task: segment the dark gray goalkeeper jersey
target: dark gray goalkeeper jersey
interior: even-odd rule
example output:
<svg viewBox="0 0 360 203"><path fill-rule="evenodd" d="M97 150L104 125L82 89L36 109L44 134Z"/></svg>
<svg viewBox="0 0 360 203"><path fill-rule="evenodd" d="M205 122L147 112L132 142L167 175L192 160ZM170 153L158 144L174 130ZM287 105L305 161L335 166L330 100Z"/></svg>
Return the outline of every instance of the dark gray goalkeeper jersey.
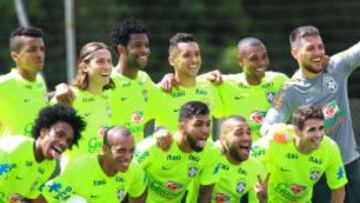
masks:
<svg viewBox="0 0 360 203"><path fill-rule="evenodd" d="M265 135L272 124L280 122L291 122L292 114L299 106L307 104L312 104L322 108L325 116L324 127L325 125L325 133L335 141L336 141L340 148L343 161L345 165L353 161L359 157L359 153L357 149L351 118L348 95L348 78L353 71L360 66L360 42L350 48L331 57L325 72L315 79L310 80L305 78L301 71L297 71L293 76L284 86L273 103L273 107L268 111L261 129L262 135Z"/></svg>

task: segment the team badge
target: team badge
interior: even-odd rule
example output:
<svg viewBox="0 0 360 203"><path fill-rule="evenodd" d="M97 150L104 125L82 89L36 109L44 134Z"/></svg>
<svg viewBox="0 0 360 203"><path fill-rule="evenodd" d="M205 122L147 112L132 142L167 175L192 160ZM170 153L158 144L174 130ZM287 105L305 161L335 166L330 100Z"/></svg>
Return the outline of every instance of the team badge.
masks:
<svg viewBox="0 0 360 203"><path fill-rule="evenodd" d="M306 189L306 187L301 185L296 184L292 184L290 187L291 191L296 195L300 195L304 193Z"/></svg>
<svg viewBox="0 0 360 203"><path fill-rule="evenodd" d="M144 118L144 113L142 111L136 110L137 111L133 112L132 117L132 119L131 119L133 123L138 124L142 122Z"/></svg>
<svg viewBox="0 0 360 203"><path fill-rule="evenodd" d="M238 182L236 186L236 191L239 193L243 193L245 191L246 187L246 183L241 181L242 182Z"/></svg>
<svg viewBox="0 0 360 203"><path fill-rule="evenodd" d="M323 82L323 84L327 89L329 91L332 93L333 93L337 92L338 88L338 85L334 78L331 76L325 76Z"/></svg>
<svg viewBox="0 0 360 203"><path fill-rule="evenodd" d="M188 170L188 175L189 177L193 177L197 175L198 171L197 167L190 167Z"/></svg>
<svg viewBox="0 0 360 203"><path fill-rule="evenodd" d="M121 200L124 198L124 192L125 194L124 188L122 188L118 190L117 195L118 199Z"/></svg>
<svg viewBox="0 0 360 203"><path fill-rule="evenodd" d="M320 176L320 172L317 170L313 170L314 171L311 171L310 175L310 179L313 181L319 180L318 179Z"/></svg>
<svg viewBox="0 0 360 203"><path fill-rule="evenodd" d="M265 95L267 96L267 100L271 105L275 97L275 93L273 92L269 92Z"/></svg>

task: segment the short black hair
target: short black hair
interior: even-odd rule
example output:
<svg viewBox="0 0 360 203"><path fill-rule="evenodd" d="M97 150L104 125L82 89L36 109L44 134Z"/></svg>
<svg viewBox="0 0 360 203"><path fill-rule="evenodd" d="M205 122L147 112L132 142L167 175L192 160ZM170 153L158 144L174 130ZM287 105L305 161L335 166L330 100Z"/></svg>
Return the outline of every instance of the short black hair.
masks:
<svg viewBox="0 0 360 203"><path fill-rule="evenodd" d="M289 39L291 48L294 48L301 39L307 37L311 36L314 37L320 37L320 33L318 29L314 26L310 25L306 26L302 26L298 27L291 32L289 36Z"/></svg>
<svg viewBox="0 0 360 203"><path fill-rule="evenodd" d="M118 53L117 46L120 44L124 46L128 45L129 39L131 34L136 33L142 33L149 35L148 31L143 21L133 18L128 18L113 28L111 35L112 41L112 45L116 52L117 53Z"/></svg>
<svg viewBox="0 0 360 203"><path fill-rule="evenodd" d="M9 43L10 51L18 51L22 45L21 41L16 39L18 38L16 37L25 36L35 38L43 38L43 32L41 28L31 27L20 27L11 32Z"/></svg>
<svg viewBox="0 0 360 203"><path fill-rule="evenodd" d="M302 105L304 106L300 106L296 112L294 112L293 117L293 125L300 129L301 130L303 130L304 126L306 120L311 119L317 119L324 120L324 115L321 108L317 107L313 105Z"/></svg>
<svg viewBox="0 0 360 203"><path fill-rule="evenodd" d="M178 43L183 42L196 42L196 40L192 33L176 33L175 35L170 38L169 43L170 41L169 47L169 51L168 49L169 55L170 55L175 48L177 48Z"/></svg>
<svg viewBox="0 0 360 203"><path fill-rule="evenodd" d="M190 101L181 106L180 112L179 115L179 122L183 121L187 119L191 119L193 116L204 115L208 115L210 111L208 105L205 104L205 103L198 101Z"/></svg>
<svg viewBox="0 0 360 203"><path fill-rule="evenodd" d="M32 135L34 139L36 139L40 136L40 132L42 128L50 128L56 123L60 121L62 121L68 123L73 129L74 133L74 137L73 142L69 145L70 150L74 144L78 147L78 141L81 137L81 132L85 129L86 125L86 123L81 116L79 116L75 110L71 107L64 105L60 104L56 104L56 105L43 108L39 113L37 119L36 117L35 123L32 129Z"/></svg>
<svg viewBox="0 0 360 203"><path fill-rule="evenodd" d="M266 48L263 42L260 40L254 37L246 37L239 40L239 41L237 45L237 50L240 55L242 55L244 53L244 49L250 46L263 46L266 50Z"/></svg>

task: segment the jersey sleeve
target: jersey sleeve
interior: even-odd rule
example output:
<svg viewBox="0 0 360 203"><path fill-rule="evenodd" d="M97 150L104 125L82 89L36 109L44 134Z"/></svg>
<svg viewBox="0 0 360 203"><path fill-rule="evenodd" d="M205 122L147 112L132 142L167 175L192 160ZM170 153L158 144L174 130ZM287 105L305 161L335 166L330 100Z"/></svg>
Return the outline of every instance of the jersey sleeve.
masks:
<svg viewBox="0 0 360 203"><path fill-rule="evenodd" d="M140 196L141 195L142 195L146 188L147 184L147 178L144 171L138 163L134 162L134 165L133 170L131 174L131 180L130 184L129 191L130 196L135 198Z"/></svg>
<svg viewBox="0 0 360 203"><path fill-rule="evenodd" d="M336 54L330 58L329 64L327 68L328 71L333 71L338 68L341 68L340 72L346 74L347 76L351 74L352 70L353 71L360 66L360 42L358 42L358 43L346 50L337 54Z"/></svg>
<svg viewBox="0 0 360 203"><path fill-rule="evenodd" d="M332 153L333 154L329 156L329 165L325 171L326 176L327 180L327 183L330 189L337 189L343 186L348 182L347 179L344 167L342 161L338 145L334 142L330 148L329 146L329 152L331 149Z"/></svg>
<svg viewBox="0 0 360 203"><path fill-rule="evenodd" d="M224 106L223 101L220 95L220 87L218 86L212 85L214 84L208 84L211 86L213 93L214 94L211 102L212 106L211 110L213 115L217 118L220 119L224 117Z"/></svg>
<svg viewBox="0 0 360 203"><path fill-rule="evenodd" d="M290 103L295 100L290 98L292 98L290 91L288 87L282 87L281 89L274 100L272 106L268 111L265 117L262 125L260 129L260 134L265 137L268 131L271 127L274 124L282 122L287 122L291 119L291 115L293 111L293 108L294 104Z"/></svg>
<svg viewBox="0 0 360 203"><path fill-rule="evenodd" d="M269 153L270 143L272 139L272 136L265 136L253 144L251 148L250 155L260 161L265 167L269 160Z"/></svg>
<svg viewBox="0 0 360 203"><path fill-rule="evenodd" d="M62 174L47 182L43 188L41 189L41 193L48 203L54 203L59 202L65 200L71 196L75 192L74 181L76 181L76 176L80 174L76 174L71 168L77 168L75 167L67 167L67 171L66 169Z"/></svg>
<svg viewBox="0 0 360 203"><path fill-rule="evenodd" d="M208 152L205 156L206 156L206 160L205 163L200 171L199 178L199 183L202 185L209 185L213 184L218 181L219 177L219 173L217 167L219 163L220 159L220 156L218 148L216 148L212 143L209 147Z"/></svg>
<svg viewBox="0 0 360 203"><path fill-rule="evenodd" d="M7 152L0 149L0 188L3 188L8 187L6 183L6 180L8 175L11 171L12 166L11 165L11 159L10 161L11 155Z"/></svg>
<svg viewBox="0 0 360 203"><path fill-rule="evenodd" d="M148 117L147 121L148 120L156 119L158 113L161 113L161 110L166 110L167 105L166 100L165 94L166 94L161 88L154 85L153 87L149 89L148 96L148 100L146 104L146 109Z"/></svg>
<svg viewBox="0 0 360 203"><path fill-rule="evenodd" d="M136 147L135 154L135 161L144 169L148 167L152 162L153 157L155 157L156 153L154 149L151 146L155 144L155 139L151 137L149 137L140 142Z"/></svg>

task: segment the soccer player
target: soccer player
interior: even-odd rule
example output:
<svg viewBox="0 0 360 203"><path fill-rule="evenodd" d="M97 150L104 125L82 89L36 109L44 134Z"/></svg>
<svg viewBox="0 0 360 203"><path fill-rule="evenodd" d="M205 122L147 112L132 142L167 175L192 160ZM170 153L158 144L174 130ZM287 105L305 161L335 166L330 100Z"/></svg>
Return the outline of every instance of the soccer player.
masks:
<svg viewBox="0 0 360 203"><path fill-rule="evenodd" d="M41 29L32 27L26 28L20 27L12 32L10 38L10 54L12 59L15 63L16 67L12 69L10 73L0 76L0 136L5 135L13 135L17 134L31 137L31 129L36 116L41 109L46 106L46 85L43 78L39 73L43 68L45 55L44 50L43 33Z"/></svg>
<svg viewBox="0 0 360 203"><path fill-rule="evenodd" d="M131 134L126 128L120 126L116 126L104 131L104 143L102 149L102 153L98 154L84 154L77 157L74 164L68 165L61 174L54 179L48 182L42 190L43 197L49 202L60 202L64 201L73 195L77 195L83 198L88 202L96 203L113 202L122 202L128 193L128 198L129 202L136 202L138 203L145 202L146 194L146 186L147 180L144 171L137 163L132 161L135 144L134 139Z"/></svg>
<svg viewBox="0 0 360 203"><path fill-rule="evenodd" d="M225 116L236 115L241 115L246 118L251 128L252 138L255 141L260 138L259 130L267 111L271 106L273 100L280 89L281 86L288 77L281 73L268 71L269 63L269 59L266 47L260 40L252 37L247 37L240 40L237 46L238 56L238 63L243 71L242 73L226 75L222 75L223 84L219 86L220 92L224 106L224 112Z"/></svg>
<svg viewBox="0 0 360 203"><path fill-rule="evenodd" d="M148 120L146 105L149 92L154 88L154 84L148 74L143 70L147 64L150 53L148 31L143 22L135 19L126 19L113 29L112 34L112 40L114 48L119 57L119 60L111 77L113 80L116 88L113 91L111 95L111 102L113 121L114 124L125 125L132 133L135 139L136 143L143 139L144 135L144 126Z"/></svg>
<svg viewBox="0 0 360 203"><path fill-rule="evenodd" d="M109 91L114 85L110 78L112 67L112 63L111 52L105 44L100 42L90 42L83 46L80 52L78 62L78 72L71 88L74 93L75 97L72 105L85 120L87 122L87 126L85 130L82 134L82 138L79 142L79 148L76 148L69 153L73 155L85 153L96 153L101 151L103 140L100 133L102 127L111 125L111 112L109 96Z"/></svg>
<svg viewBox="0 0 360 203"><path fill-rule="evenodd" d="M74 109L60 105L56 105L44 108L39 114L35 121L32 131L33 138L22 136L5 136L0 139L0 202L13 202L30 200L38 198L40 186L46 182L54 172L57 164L56 160L66 149L70 148L80 140L80 132L85 128L85 123L80 116L77 115Z"/></svg>
<svg viewBox="0 0 360 203"><path fill-rule="evenodd" d="M157 146L155 138L151 137L144 140L137 145L136 159L144 169L149 181L147 202L151 203L164 202L180 202L184 197L187 186L198 177L200 184L200 189L196 191L199 195L198 202L209 202L214 182L216 181L217 175L215 169L217 163L218 151L211 142L207 142L210 131L210 121L209 109L205 103L193 101L185 103L181 108L179 113L178 130L174 135L174 139L168 151L164 151Z"/></svg>
<svg viewBox="0 0 360 203"><path fill-rule="evenodd" d="M300 105L309 104L313 104L323 109L325 117L324 126L326 134L335 141L339 145L342 157L349 183L346 187L346 202L358 202L360 198L360 193L357 191L360 186L360 161L351 120L351 116L348 99L347 81L351 73L360 66L360 42L349 49L331 57L326 67L324 67L325 49L318 29L312 26L301 26L292 31L290 35L291 54L297 61L299 66L298 70L280 92L274 102L273 106L268 112L266 116L261 131L264 135L271 125L278 122L287 122L291 119L291 115ZM329 202L330 195L323 177L322 186L316 191L314 202Z"/></svg>
<svg viewBox="0 0 360 203"><path fill-rule="evenodd" d="M245 119L240 116L229 116L221 123L220 132L220 141L216 143L217 146L221 152L220 162L217 166L216 170L218 170L219 176L219 180L216 182L212 193L211 202L217 203L222 202L220 203L240 202L243 198L245 194L248 194L249 201L250 203L257 202L267 202L267 186L269 179L269 174L265 178L266 171L263 165L253 157L249 157L250 147L251 149L252 137L251 130Z"/></svg>
<svg viewBox="0 0 360 203"><path fill-rule="evenodd" d="M328 186L331 188L331 203L343 203L345 196L345 186L347 180L338 145L334 141L324 134L324 115L320 107L304 105L306 106L300 106L293 116L293 125L279 124L268 131L267 135L254 144L252 150L252 154L265 164L266 168L271 174L268 193L269 195L269 202L283 203L294 202L311 202L313 186L325 172Z"/></svg>
<svg viewBox="0 0 360 203"><path fill-rule="evenodd" d="M201 80L197 79L197 75L200 69L202 62L199 45L192 34L186 33L177 33L170 39L169 52L169 64L174 68L175 72L174 76L179 85L175 88L172 88L170 92L166 93L161 90L153 91L155 94L150 96L149 100L149 104L152 113L151 114L155 120L156 126L160 126L172 131L177 130L177 121L179 110L183 104L189 101L201 101L210 106L212 116L218 118L222 118L222 102L216 87L206 80ZM158 111L159 106L164 110Z"/></svg>

